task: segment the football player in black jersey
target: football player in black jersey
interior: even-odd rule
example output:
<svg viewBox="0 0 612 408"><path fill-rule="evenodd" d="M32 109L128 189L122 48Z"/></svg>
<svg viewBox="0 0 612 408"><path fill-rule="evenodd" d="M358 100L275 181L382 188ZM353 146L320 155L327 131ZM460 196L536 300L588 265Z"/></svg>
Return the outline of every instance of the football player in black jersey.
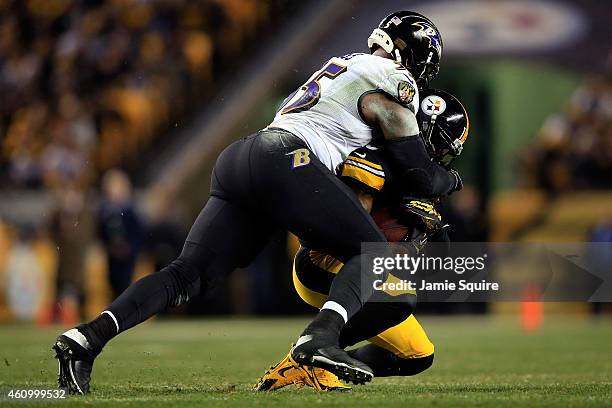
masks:
<svg viewBox="0 0 612 408"><path fill-rule="evenodd" d="M368 302L359 313L346 323L340 335L340 347L347 347L367 339L371 344L349 351L350 355L364 362L374 370L374 375L378 377L415 375L431 367L434 357L434 346L413 314L411 299L401 299L415 293L399 292L386 294L395 298L381 302ZM415 249L420 250L427 241L447 241L446 227L432 200L407 198L393 188L393 172L386 159L384 149L368 146L353 151L342 164L338 174L341 179L354 190L366 210L370 212L390 241L412 242ZM453 95L441 90L430 89L421 92L423 97L417 117L431 158L447 166L460 155L469 133L469 119L465 108ZM293 272L294 287L303 301L319 309L325 302L331 283L343 264L342 259L302 245L295 256ZM261 377L254 388L259 391L273 391L292 384L308 386L320 391L345 391L351 389L331 373L323 369L295 363L290 353ZM384 228L390 223L391 227L401 224L407 226L398 235L393 228ZM390 274L388 280L398 279Z"/></svg>

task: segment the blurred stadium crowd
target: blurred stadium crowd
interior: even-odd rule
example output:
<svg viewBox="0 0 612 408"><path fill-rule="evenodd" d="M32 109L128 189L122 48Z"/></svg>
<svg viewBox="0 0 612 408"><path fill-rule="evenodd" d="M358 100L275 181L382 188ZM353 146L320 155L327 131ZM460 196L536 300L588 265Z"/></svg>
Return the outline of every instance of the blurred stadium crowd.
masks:
<svg viewBox="0 0 612 408"><path fill-rule="evenodd" d="M79 314L94 315L135 278L165 266L180 250L185 231L162 196L146 218L139 214L129 178L152 150L161 148L205 103L210 103L219 90L259 47L274 31L274 23L291 14L305 2L271 0L0 0L0 189L52 192L55 198L54 209L44 216L43 225L9 225L0 218L0 321L10 317L35 318L44 323L59 320L69 324L79 319ZM545 192L549 199L572 189L612 189L612 60L606 74L584 80L564 109L546 119L533 141L520 155L521 185ZM279 295L291 296L290 256L296 242L281 233L250 269L234 274L239 277L225 289L234 293L223 300L236 305L220 312L263 313L279 312L273 302L291 312ZM452 196L442 211L455 241L478 242L493 238L489 199L475 185L467 184L463 191ZM590 239L612 241L612 223L603 219L592 232ZM516 215L519 205L512 199L508 209ZM240 306L240 302L250 297L253 305ZM285 290L275 290L275 285L286 285ZM538 211L548 208L538 202Z"/></svg>
<svg viewBox="0 0 612 408"><path fill-rule="evenodd" d="M525 176L523 182L525 186L543 189L553 195L569 190L584 189L612 189L612 55L609 59L607 74L586 79L574 92L564 111L549 116L537 134L533 144L526 149L522 157Z"/></svg>
<svg viewBox="0 0 612 408"><path fill-rule="evenodd" d="M211 100L219 89L257 49L252 43L266 40L273 22L285 17L302 4L275 0L0 0L0 189L50 191L54 198L53 209L43 217L43 225L9 225L0 218L0 320L10 315L49 321L74 321L80 312L86 314L84 301L96 308L124 289L137 273L149 273L170 261L180 249L185 231L172 217L162 199L154 204L146 219L139 215L132 195L130 177L151 149L163 147L175 128L189 120L192 113Z"/></svg>
<svg viewBox="0 0 612 408"><path fill-rule="evenodd" d="M535 136L534 141L521 153L520 160L523 174L521 180L522 186L544 192L549 204L555 203L556 198L572 191L604 191L612 189L612 52L608 58L604 73L586 78L573 93L564 110L550 115ZM585 222L589 224L583 239L592 242L612 242L612 215L604 209L603 214L593 215L601 212L598 208L609 206L611 195L605 196L597 195L593 199L583 198L581 204ZM541 223L536 216L533 224Z"/></svg>
<svg viewBox="0 0 612 408"><path fill-rule="evenodd" d="M86 185L97 179L101 171L117 166L127 166L137 154L144 152L154 138L165 134L192 109L193 104L212 94L219 79L236 69L235 57L249 51L245 40L266 34L262 24L276 15L283 15L287 2L248 0L155 0L148 1L106 0L1 0L0 5L0 128L1 140L0 153L1 183L24 187L61 186L71 183Z"/></svg>

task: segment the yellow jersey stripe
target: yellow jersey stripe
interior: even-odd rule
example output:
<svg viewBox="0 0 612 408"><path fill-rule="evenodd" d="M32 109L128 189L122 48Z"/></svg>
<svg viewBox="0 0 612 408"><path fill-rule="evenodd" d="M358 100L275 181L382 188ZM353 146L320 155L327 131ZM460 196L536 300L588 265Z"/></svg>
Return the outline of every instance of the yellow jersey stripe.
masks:
<svg viewBox="0 0 612 408"><path fill-rule="evenodd" d="M363 159L354 155L350 155L346 158L364 164L378 170L383 170L383 167L379 164Z"/></svg>
<svg viewBox="0 0 612 408"><path fill-rule="evenodd" d="M343 166L341 176L349 177L354 179L374 189L379 191L383 188L385 181L384 177L377 176L361 168L352 165L346 162Z"/></svg>
<svg viewBox="0 0 612 408"><path fill-rule="evenodd" d="M378 176L382 177L386 176L383 170L379 170L372 167L364 164L360 162L355 161L349 158L347 158L344 163L345 164L349 164L355 167L358 167L363 169Z"/></svg>

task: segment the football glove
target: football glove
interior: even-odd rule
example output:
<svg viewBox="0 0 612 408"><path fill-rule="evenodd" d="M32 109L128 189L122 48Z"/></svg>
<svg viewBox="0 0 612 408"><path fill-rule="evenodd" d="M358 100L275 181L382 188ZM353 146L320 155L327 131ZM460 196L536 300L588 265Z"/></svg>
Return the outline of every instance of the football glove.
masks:
<svg viewBox="0 0 612 408"><path fill-rule="evenodd" d="M403 222L416 227L412 235L406 237L405 241L412 243L418 253L421 251L430 237L442 232L450 226L443 222L441 215L435 208L434 203L430 200L420 199L409 197L405 197L402 201L402 206L404 210L403 218Z"/></svg>

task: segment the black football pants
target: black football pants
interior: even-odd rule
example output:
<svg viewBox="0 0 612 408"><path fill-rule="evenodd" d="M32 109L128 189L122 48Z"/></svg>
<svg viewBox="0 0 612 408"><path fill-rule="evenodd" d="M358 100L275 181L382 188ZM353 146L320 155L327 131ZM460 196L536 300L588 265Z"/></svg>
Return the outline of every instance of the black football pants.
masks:
<svg viewBox="0 0 612 408"><path fill-rule="evenodd" d="M381 278L368 271L361 271L360 262L371 263L371 258L390 254L361 252L361 242L386 242L385 237L362 206L353 192L322 164L301 139L290 133L279 129L268 129L235 142L224 150L216 162L212 177L211 197L198 216L188 235L181 255L164 269L133 284L107 308L117 318L119 331L126 330L170 306L176 306L196 295L207 291L236 268L247 266L267 242L272 232L279 228L288 230L310 244L311 248L336 254L347 261L332 283L328 300L337 302L347 310L349 318L360 310L372 294L372 281Z"/></svg>

